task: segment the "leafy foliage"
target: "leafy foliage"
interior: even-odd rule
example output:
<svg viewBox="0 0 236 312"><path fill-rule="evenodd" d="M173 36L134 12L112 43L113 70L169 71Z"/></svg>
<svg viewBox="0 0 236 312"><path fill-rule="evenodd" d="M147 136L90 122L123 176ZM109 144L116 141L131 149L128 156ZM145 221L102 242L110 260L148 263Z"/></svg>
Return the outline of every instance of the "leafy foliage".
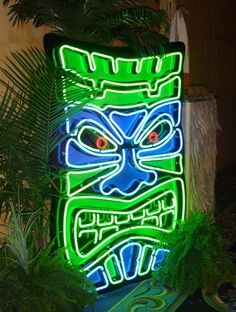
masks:
<svg viewBox="0 0 236 312"><path fill-rule="evenodd" d="M235 268L229 253L224 248L226 241L222 236L219 228L214 224L212 215L196 211L188 220L181 224L168 236L162 237L170 251L170 252L159 271L154 272L153 277L154 282L157 278L161 278L162 283L166 284L175 289L183 292L187 294L193 294L198 288L202 287L210 291L214 291L220 283L230 280L235 272Z"/></svg>
<svg viewBox="0 0 236 312"><path fill-rule="evenodd" d="M140 51L144 49L148 50L152 44L159 44L160 46L167 41L166 37L160 33L160 28L167 32L169 27L168 13L163 10L155 10L147 6L144 1L125 0L105 0L101 1L89 0L12 0L6 0L2 2L9 7L10 22L14 25L21 25L32 20L35 27L39 27L43 25L49 26L58 33L66 37L87 42L94 42L106 44L110 44L114 38L121 40Z"/></svg>
<svg viewBox="0 0 236 312"><path fill-rule="evenodd" d="M56 164L52 156L59 142L65 138L60 132L60 128L65 122L65 101L62 101L61 94L57 91L61 89L61 82L62 76L64 85L71 84L71 81L78 82L78 76L59 67L55 67L44 52L32 48L21 52L14 52L8 59L5 68L1 70L5 75L5 80L0 82L5 86L5 92L1 98L0 115L0 212L4 209L5 211L9 210L9 197L19 209L36 210L44 205L44 201L49 195L51 191L50 186L54 188L54 194L57 187L55 183L57 178L56 171L53 169ZM82 98L86 100L94 91L82 89L84 90L79 89L75 90L78 101ZM78 106L66 111L67 117L79 110Z"/></svg>
<svg viewBox="0 0 236 312"><path fill-rule="evenodd" d="M48 312L59 311L83 311L84 307L95 303L96 293L93 284L80 269L68 263L64 258L64 250L60 249L53 251L53 242L46 247L41 247L38 252L35 246L37 239L32 239L32 232L34 232L35 226L40 215L39 211L31 213L29 218L25 218L25 214L17 212L11 202L11 219L9 225L9 235L5 235L6 243L1 251L0 264L0 309L4 312L27 312L32 311L39 312L44 311Z"/></svg>
<svg viewBox="0 0 236 312"><path fill-rule="evenodd" d="M5 88L5 93L1 95L0 116L0 214L4 212L10 220L8 228L10 235L5 235L6 245L1 249L0 268L0 310L5 312L44 311L82 311L85 305L94 303L96 296L94 286L80 269L69 264L64 258L65 250L54 251L53 242L47 247L48 233L49 212L45 207L45 200L52 194L52 187L55 197L57 189L57 177L56 163L53 154L58 145L66 137L59 131L66 119L80 110L80 105L76 105L65 112L65 107L69 104L61 97L62 83L66 87L72 83L76 84L80 78L71 71L67 71L54 65L44 52L32 48L24 51L12 53L2 70L6 77L0 82ZM71 92L76 92L76 98L85 102L95 91L90 89L84 90L74 88Z"/></svg>

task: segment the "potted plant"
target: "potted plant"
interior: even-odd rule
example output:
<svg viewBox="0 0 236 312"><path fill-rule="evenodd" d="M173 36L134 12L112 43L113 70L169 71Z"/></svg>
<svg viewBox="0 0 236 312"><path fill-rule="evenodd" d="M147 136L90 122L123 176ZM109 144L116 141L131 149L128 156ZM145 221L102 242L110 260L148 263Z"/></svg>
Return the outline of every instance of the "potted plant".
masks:
<svg viewBox="0 0 236 312"><path fill-rule="evenodd" d="M5 239L5 245L1 248L0 267L0 310L5 312L51 311L83 311L86 306L95 304L96 292L93 284L86 276L84 272L68 263L63 257L64 251L59 249L53 251L53 241L48 245L45 244L38 249L36 232L37 223L42 211L36 211L32 213L26 213L16 212L14 205L10 201L11 213L10 220L8 226L8 234L0 233Z"/></svg>
<svg viewBox="0 0 236 312"><path fill-rule="evenodd" d="M160 270L154 272L153 277L154 281L159 277L163 284L167 285L175 290L180 291L188 295L192 294L199 288L203 288L208 293L214 293L220 284L225 282L232 281L235 277L235 268L230 255L225 249L226 240L222 237L219 227L214 222L213 215L196 211L186 221L182 223L171 233L167 236L165 235L166 248L170 251L166 259L161 266Z"/></svg>
<svg viewBox="0 0 236 312"><path fill-rule="evenodd" d="M46 0L40 1L34 0L30 1L24 0L3 0L3 4L9 7L9 12L10 20L13 25L21 25L32 20L34 26L39 27L45 25L51 28L52 31L67 38L84 42L90 42L102 45L111 45L115 42L128 44L130 47L140 51L144 49L147 51L153 45L166 43L168 39L162 32L167 33L169 26L169 19L166 11L158 9L157 1L147 1L121 0L117 1L111 0L100 1L92 0L75 0L58 0L50 1Z"/></svg>

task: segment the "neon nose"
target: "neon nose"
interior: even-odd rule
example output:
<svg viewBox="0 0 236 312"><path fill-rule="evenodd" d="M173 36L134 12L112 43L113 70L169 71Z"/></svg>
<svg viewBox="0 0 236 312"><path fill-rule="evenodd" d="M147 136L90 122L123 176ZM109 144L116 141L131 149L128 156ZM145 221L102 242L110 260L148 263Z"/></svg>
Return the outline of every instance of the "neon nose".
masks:
<svg viewBox="0 0 236 312"><path fill-rule="evenodd" d="M153 185L157 180L157 176L156 172L150 170L146 170L140 167L136 160L135 151L127 148L122 151L122 159L121 164L118 170L117 170L110 176L103 181L102 181L100 186L101 192L105 195L116 195L116 194L128 196L134 195L142 186Z"/></svg>

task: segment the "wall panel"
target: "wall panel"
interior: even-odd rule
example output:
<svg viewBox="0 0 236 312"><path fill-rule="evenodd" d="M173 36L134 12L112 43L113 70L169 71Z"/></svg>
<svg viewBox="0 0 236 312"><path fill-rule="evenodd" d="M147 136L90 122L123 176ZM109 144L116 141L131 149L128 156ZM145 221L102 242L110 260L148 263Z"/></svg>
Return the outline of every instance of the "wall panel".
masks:
<svg viewBox="0 0 236 312"><path fill-rule="evenodd" d="M212 69L213 65L212 61L213 41L213 30L214 32L213 23L214 13L212 9L214 5L214 0L204 0L200 1L192 0L185 0L181 2L189 9L189 13L186 17L185 15L187 27L189 39L190 53L190 59L191 81L192 84L204 84L208 86L212 91L213 85Z"/></svg>
<svg viewBox="0 0 236 312"><path fill-rule="evenodd" d="M50 30L45 27L35 29L30 22L22 27L12 27L8 19L7 12L8 12L7 8L2 8L1 6L0 11L0 66L4 66L4 63L6 56L9 56L10 51L16 51L30 47L34 47L43 48L43 35Z"/></svg>
<svg viewBox="0 0 236 312"><path fill-rule="evenodd" d="M218 132L217 142L218 146L217 165L218 169L224 168L226 164L231 164L233 160L232 157L232 148L233 144L232 139L233 115L232 116L233 98L233 94L232 83L231 76L232 78L233 58L233 43L232 41L220 38L216 38L215 53L215 64L214 87L215 93L217 101L218 115L219 122L222 130Z"/></svg>
<svg viewBox="0 0 236 312"><path fill-rule="evenodd" d="M222 130L218 135L217 142L218 151L217 162L217 168L220 170L229 166L236 162L236 140L234 136L236 133L236 17L236 0L198 0L178 0L178 5L183 5L189 9L189 15L185 16L189 36L190 58L190 76L192 84L205 84L217 97L217 103L219 116L219 120Z"/></svg>

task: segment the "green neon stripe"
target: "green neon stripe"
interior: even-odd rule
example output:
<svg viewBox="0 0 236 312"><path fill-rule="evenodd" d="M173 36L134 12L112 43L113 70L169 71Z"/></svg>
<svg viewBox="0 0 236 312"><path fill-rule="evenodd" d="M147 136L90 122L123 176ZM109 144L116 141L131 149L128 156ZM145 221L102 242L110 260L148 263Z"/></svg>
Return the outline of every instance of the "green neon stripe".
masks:
<svg viewBox="0 0 236 312"><path fill-rule="evenodd" d="M64 90L64 99L67 103L71 102L76 103L78 96L76 90L82 88L89 89L92 87L104 90L100 94L98 93L95 100L91 99L91 103L95 102L97 106L103 106L107 103L114 103L115 105L134 104L133 97L135 96L139 102L147 98L154 100L159 103L165 100L179 99L181 90L181 81L178 76L181 71L183 58L181 53L177 52L171 53L162 57L160 60L158 56L128 59L120 58L115 58L108 55L91 52L65 45L61 47L59 52L61 61L63 68L68 69L78 75L79 80Z"/></svg>
<svg viewBox="0 0 236 312"><path fill-rule="evenodd" d="M145 167L150 168L154 168L159 171L168 173L179 174L179 175L183 174L183 163L182 156L180 153L179 155L173 156L172 157L160 158L157 157L153 159L144 160L140 160L140 164L141 164Z"/></svg>
<svg viewBox="0 0 236 312"><path fill-rule="evenodd" d="M110 175L113 170L117 170L117 166L115 165L110 165L112 166L107 166L102 168L94 169L90 169L78 171L71 171L66 174L67 191L67 195L70 197L75 195L84 190L90 187L90 186L103 179L107 176Z"/></svg>

